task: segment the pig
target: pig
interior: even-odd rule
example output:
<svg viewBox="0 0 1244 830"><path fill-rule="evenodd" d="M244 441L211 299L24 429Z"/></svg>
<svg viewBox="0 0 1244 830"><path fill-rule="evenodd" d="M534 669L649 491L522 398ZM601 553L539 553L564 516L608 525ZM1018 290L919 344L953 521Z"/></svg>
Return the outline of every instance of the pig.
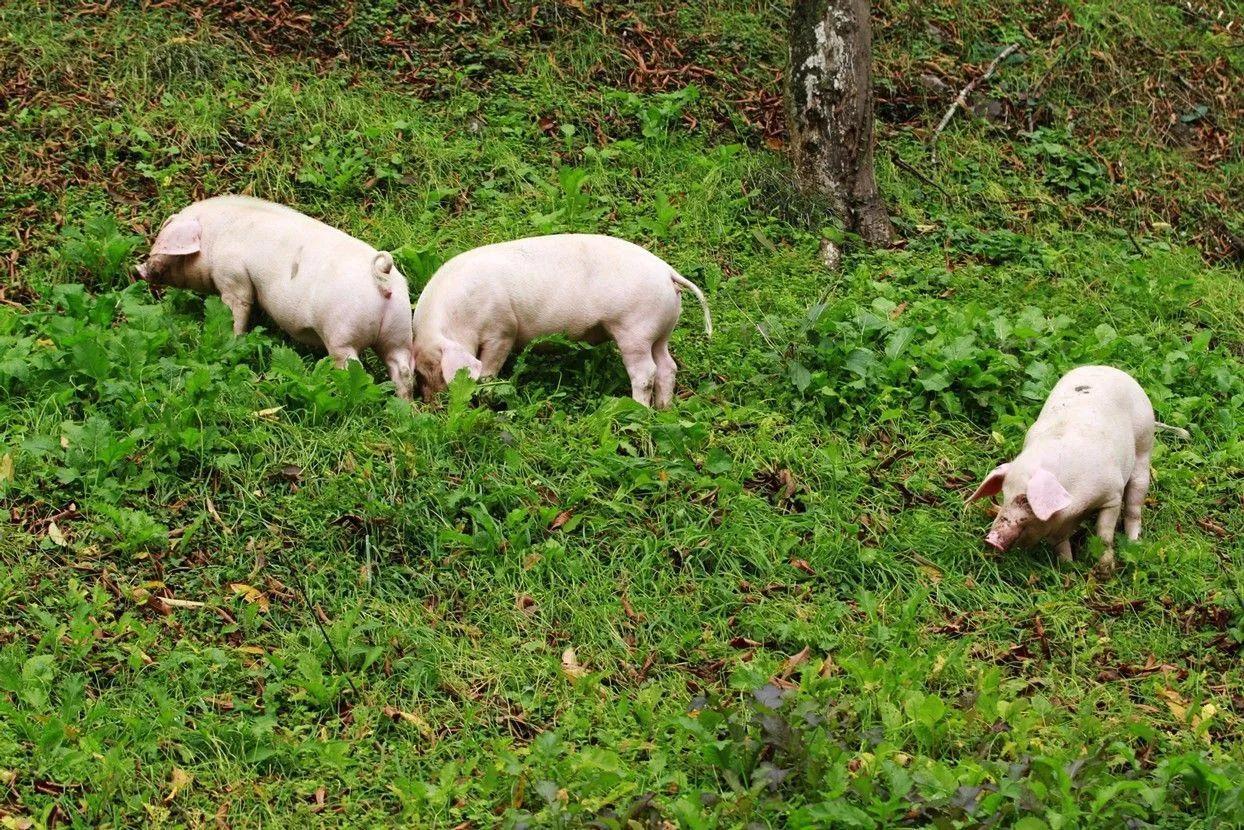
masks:
<svg viewBox="0 0 1244 830"><path fill-rule="evenodd" d="M340 369L370 346L384 361L400 398L411 399L414 372L411 310L406 281L388 252L379 251L349 235L290 208L256 198L228 195L196 202L168 219L159 232L146 261L137 267L137 275L148 282L219 295L232 314L235 336L246 332L251 310L256 303L295 341L326 350Z"/></svg>
<svg viewBox="0 0 1244 830"><path fill-rule="evenodd" d="M1105 574L1114 568L1114 535L1121 512L1127 539L1136 540L1140 536L1142 507L1150 482L1150 459L1157 425L1149 398L1139 384L1126 372L1107 366L1084 366L1071 370L1057 382L1025 439L1023 450L1016 458L995 468L969 498L968 502L1003 492L1003 503L986 538L986 543L1001 552L1017 544L1024 548L1044 539L1052 544L1061 561L1072 561L1071 536L1089 512L1097 511L1096 532L1106 547L1096 567Z"/></svg>
<svg viewBox="0 0 1244 830"><path fill-rule="evenodd" d="M631 383L631 396L645 406L668 407L672 400L677 366L669 351L669 338L681 312L681 290L690 290L702 307L706 332L711 337L713 323L703 292L660 258L637 245L615 237L590 234L558 234L517 240L475 248L448 260L430 279L415 305L415 370L425 398L429 401L464 367L473 378L497 375L510 351L544 335L559 334L594 345L611 338L617 343Z"/></svg>

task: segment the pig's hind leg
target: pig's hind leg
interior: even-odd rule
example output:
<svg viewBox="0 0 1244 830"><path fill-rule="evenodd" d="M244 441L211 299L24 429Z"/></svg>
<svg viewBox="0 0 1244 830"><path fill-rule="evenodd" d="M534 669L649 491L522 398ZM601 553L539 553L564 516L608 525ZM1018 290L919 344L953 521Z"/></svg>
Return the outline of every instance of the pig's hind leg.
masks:
<svg viewBox="0 0 1244 830"><path fill-rule="evenodd" d="M625 330L614 333L632 388L632 398L647 407L652 405L653 390L657 372L657 364L653 357L653 341L632 331Z"/></svg>
<svg viewBox="0 0 1244 830"><path fill-rule="evenodd" d="M1120 515L1122 511L1122 505L1117 503L1111 505L1103 506L1097 516L1097 534L1104 546L1103 552L1096 566L1097 570L1107 574L1113 570L1115 562L1114 551L1114 537Z"/></svg>
<svg viewBox="0 0 1244 830"><path fill-rule="evenodd" d="M393 349L382 355L387 367L397 395L403 400L411 400L414 381L413 357L411 351L405 348Z"/></svg>
<svg viewBox="0 0 1244 830"><path fill-rule="evenodd" d="M1127 482L1124 493L1124 530L1128 539L1134 541L1139 538L1141 529L1141 514L1143 505L1150 483L1150 456L1146 454L1137 458L1135 468L1131 477Z"/></svg>
<svg viewBox="0 0 1244 830"><path fill-rule="evenodd" d="M652 346L652 355L656 368L654 383L654 406L659 409L667 408L671 404L674 390L677 370L677 365L669 351L667 336Z"/></svg>

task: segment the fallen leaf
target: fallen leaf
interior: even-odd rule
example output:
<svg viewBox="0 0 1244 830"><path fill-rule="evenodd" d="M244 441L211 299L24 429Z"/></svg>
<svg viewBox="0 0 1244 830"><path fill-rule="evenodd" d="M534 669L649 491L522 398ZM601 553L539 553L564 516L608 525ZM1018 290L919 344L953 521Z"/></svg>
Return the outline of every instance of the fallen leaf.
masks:
<svg viewBox="0 0 1244 830"><path fill-rule="evenodd" d="M733 637L729 642L730 646L737 649L750 649L759 647L763 644L761 643L742 636Z"/></svg>
<svg viewBox="0 0 1244 830"><path fill-rule="evenodd" d="M12 456L9 452L0 458L0 485L12 481L14 477L14 468Z"/></svg>
<svg viewBox="0 0 1244 830"><path fill-rule="evenodd" d="M516 599L516 609L529 616L534 615L537 611L537 606L533 598L525 594L519 594Z"/></svg>
<svg viewBox="0 0 1244 830"><path fill-rule="evenodd" d="M435 738L435 732L427 721L420 714L401 710L391 706L383 706L382 713L393 720L406 723L413 726L422 734L430 740Z"/></svg>
<svg viewBox="0 0 1244 830"><path fill-rule="evenodd" d="M563 510L557 514L557 515L551 524L549 530L557 530L566 524L573 515L572 511L568 510Z"/></svg>
<svg viewBox="0 0 1244 830"><path fill-rule="evenodd" d="M646 619L644 615L636 612L632 606L626 594L624 592L620 598L622 608L626 617L631 620L637 622L642 622Z"/></svg>
<svg viewBox="0 0 1244 830"><path fill-rule="evenodd" d="M816 575L815 571L812 567L806 560L798 558L792 558L789 563L797 569L802 571L810 575Z"/></svg>
<svg viewBox="0 0 1244 830"><path fill-rule="evenodd" d="M137 602L145 605L153 611L163 616L171 616L172 612L171 608L166 604L162 598L141 587L133 589L132 595L133 599Z"/></svg>
<svg viewBox="0 0 1244 830"><path fill-rule="evenodd" d="M164 798L164 803L171 803L180 792L191 784L192 780L192 776L179 767L174 767L171 774L170 791Z"/></svg>
<svg viewBox="0 0 1244 830"><path fill-rule="evenodd" d="M47 530L47 537L55 544L60 547L68 547L69 543L58 525L54 521L49 523Z"/></svg>
<svg viewBox="0 0 1244 830"><path fill-rule="evenodd" d="M1175 718L1182 722L1186 722L1188 706L1188 701L1184 698L1176 691L1168 687L1159 691L1159 695L1163 698L1167 706Z"/></svg>
<svg viewBox="0 0 1244 830"><path fill-rule="evenodd" d="M296 484L301 481L303 471L301 466L291 464L283 466L280 472L282 477L292 483Z"/></svg>
<svg viewBox="0 0 1244 830"><path fill-rule="evenodd" d="M230 587L235 593L243 598L248 603L257 604L262 612L267 612L269 609L269 602L267 596L259 589L245 583L238 582L230 583Z"/></svg>
<svg viewBox="0 0 1244 830"><path fill-rule="evenodd" d="M311 813L319 813L325 808L326 790L323 786L316 788L314 795L314 805L311 809Z"/></svg>
<svg viewBox="0 0 1244 830"><path fill-rule="evenodd" d="M807 660L810 654L810 646L805 646L801 651L785 660L779 669L778 676L782 679L786 679L793 673L796 668Z"/></svg>
<svg viewBox="0 0 1244 830"><path fill-rule="evenodd" d="M823 678L831 675L838 669L830 657L826 655L818 672L819 676Z"/></svg>
<svg viewBox="0 0 1244 830"><path fill-rule="evenodd" d="M797 484L794 475L789 469L783 468L778 473L778 478L782 488L781 493L782 500L789 501L795 493L797 488Z"/></svg>
<svg viewBox="0 0 1244 830"><path fill-rule="evenodd" d="M573 647L567 647L563 653L561 659L561 670L568 680L575 682L588 674L587 670L578 663L576 651Z"/></svg>
<svg viewBox="0 0 1244 830"><path fill-rule="evenodd" d="M252 416L261 419L274 419L275 415L284 409L283 405L251 412Z"/></svg>
<svg viewBox="0 0 1244 830"><path fill-rule="evenodd" d="M1208 518L1197 519L1197 524L1203 529L1212 534L1220 538L1224 538L1228 535L1228 531L1220 524Z"/></svg>
<svg viewBox="0 0 1244 830"><path fill-rule="evenodd" d="M209 514L217 523L221 528L225 535L229 535L231 531L218 512L212 500L208 497L205 501L206 508Z"/></svg>
<svg viewBox="0 0 1244 830"><path fill-rule="evenodd" d="M943 578L943 573L941 569L931 563L923 562L917 564L918 569L928 577L932 583L937 584L941 582Z"/></svg>

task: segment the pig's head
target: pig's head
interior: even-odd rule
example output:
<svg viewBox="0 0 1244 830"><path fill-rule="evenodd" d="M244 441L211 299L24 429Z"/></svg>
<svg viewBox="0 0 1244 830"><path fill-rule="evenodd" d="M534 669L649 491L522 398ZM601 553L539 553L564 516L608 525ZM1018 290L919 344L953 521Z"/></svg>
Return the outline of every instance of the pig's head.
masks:
<svg viewBox="0 0 1244 830"><path fill-rule="evenodd" d="M1047 536L1055 514L1069 506L1072 500L1070 495L1051 472L1038 465L1029 472L1018 465L1004 463L992 471L974 493L969 497L968 502L1003 492L1003 502L986 537L986 543L1002 553L1016 545L1026 547Z"/></svg>
<svg viewBox="0 0 1244 830"><path fill-rule="evenodd" d="M198 254L201 249L201 226L198 220L177 215L167 220L154 242L147 261L137 266L136 273L139 278L154 285L171 285L177 287L193 287L187 284L187 276L183 267L186 257Z"/></svg>
<svg viewBox="0 0 1244 830"><path fill-rule="evenodd" d="M482 371L482 362L458 341L446 338L436 345L425 348L416 347L414 362L417 379L424 401L429 402L452 381L461 369L466 369L473 379L478 379Z"/></svg>

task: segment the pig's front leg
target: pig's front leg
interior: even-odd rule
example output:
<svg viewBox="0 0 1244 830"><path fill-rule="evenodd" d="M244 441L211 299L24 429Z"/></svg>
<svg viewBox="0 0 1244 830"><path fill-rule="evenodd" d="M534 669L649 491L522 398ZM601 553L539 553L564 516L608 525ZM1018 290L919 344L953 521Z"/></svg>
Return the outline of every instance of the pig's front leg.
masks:
<svg viewBox="0 0 1244 830"><path fill-rule="evenodd" d="M240 336L246 333L249 321L249 317L254 301L254 291L249 284L244 287L238 286L232 286L221 292L221 298L225 305L231 310L233 318L233 332L235 336Z"/></svg>
<svg viewBox="0 0 1244 830"><path fill-rule="evenodd" d="M332 358L336 369L346 369L349 360L359 360L358 351L352 346L333 346L328 349L330 357Z"/></svg>
<svg viewBox="0 0 1244 830"><path fill-rule="evenodd" d="M1118 503L1102 507L1097 517L1097 534L1104 546L1104 551L1095 568L1103 574L1109 574L1115 568L1114 545L1114 538L1115 532L1121 512L1121 504Z"/></svg>
<svg viewBox="0 0 1244 830"><path fill-rule="evenodd" d="M1071 563L1073 560L1073 554L1070 539L1069 537L1055 543L1054 549L1057 554L1060 561L1066 563Z"/></svg>

